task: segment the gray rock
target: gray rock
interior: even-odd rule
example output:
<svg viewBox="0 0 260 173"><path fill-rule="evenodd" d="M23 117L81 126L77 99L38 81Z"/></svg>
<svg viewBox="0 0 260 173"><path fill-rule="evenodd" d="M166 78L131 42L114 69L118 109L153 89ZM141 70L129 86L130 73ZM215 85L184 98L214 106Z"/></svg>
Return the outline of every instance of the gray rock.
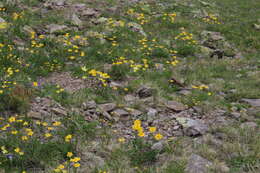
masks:
<svg viewBox="0 0 260 173"><path fill-rule="evenodd" d="M83 23L82 22L76 14L72 14L71 19L71 23L77 26L82 26Z"/></svg>
<svg viewBox="0 0 260 173"><path fill-rule="evenodd" d="M231 112L230 116L231 114L231 117L235 117L233 118L239 119L241 116L241 114L237 112Z"/></svg>
<svg viewBox="0 0 260 173"><path fill-rule="evenodd" d="M146 98L152 96L154 92L154 89L153 89L149 87L143 86L139 88L136 93L137 93L137 95L141 98Z"/></svg>
<svg viewBox="0 0 260 173"><path fill-rule="evenodd" d="M256 30L260 30L260 24L255 24L253 25Z"/></svg>
<svg viewBox="0 0 260 173"><path fill-rule="evenodd" d="M86 8L86 4L82 3L78 3L76 4L75 4L72 6L78 10L81 10L85 8Z"/></svg>
<svg viewBox="0 0 260 173"><path fill-rule="evenodd" d="M160 141L158 142L153 144L151 148L151 149L161 151L163 150L164 146L162 141Z"/></svg>
<svg viewBox="0 0 260 173"><path fill-rule="evenodd" d="M241 101L245 102L250 105L254 107L260 107L260 99L242 99Z"/></svg>
<svg viewBox="0 0 260 173"><path fill-rule="evenodd" d="M158 113L159 112L155 109L151 108L149 108L147 114L147 115L151 117L155 117Z"/></svg>
<svg viewBox="0 0 260 173"><path fill-rule="evenodd" d="M27 117L34 119L41 120L42 118L41 113L32 111L31 111L27 113Z"/></svg>
<svg viewBox="0 0 260 173"><path fill-rule="evenodd" d="M167 101L166 103L166 107L172 110L177 111L177 112L182 111L186 109L186 106L179 102L173 101Z"/></svg>
<svg viewBox="0 0 260 173"><path fill-rule="evenodd" d="M48 31L48 32L52 34L52 33L56 33L63 32L68 29L68 27L64 25L52 24L48 25L46 27Z"/></svg>
<svg viewBox="0 0 260 173"><path fill-rule="evenodd" d="M179 94L187 96L187 95L191 94L191 91L187 89L183 89L178 92Z"/></svg>
<svg viewBox="0 0 260 173"><path fill-rule="evenodd" d="M52 108L51 111L58 115L61 115L66 116L67 114L68 113L64 110L59 108Z"/></svg>
<svg viewBox="0 0 260 173"><path fill-rule="evenodd" d="M102 110L100 111L109 112L115 109L116 108L116 104L114 103L108 103L104 104L101 104L97 106Z"/></svg>
<svg viewBox="0 0 260 173"><path fill-rule="evenodd" d="M93 168L92 169L96 167L100 168L104 167L105 163L105 160L99 156L98 156L95 154L91 152L83 152L82 157L81 155L82 163L81 161L82 165L81 168L79 172L84 173L89 172L89 168Z"/></svg>
<svg viewBox="0 0 260 173"><path fill-rule="evenodd" d="M253 122L247 122L243 123L239 126L242 128L256 129L258 127L257 123Z"/></svg>
<svg viewBox="0 0 260 173"><path fill-rule="evenodd" d="M95 101L91 100L93 101L85 102L82 104L82 108L86 110L87 109L95 109L97 105Z"/></svg>
<svg viewBox="0 0 260 173"><path fill-rule="evenodd" d="M102 114L105 118L109 120L113 120L113 119L109 113L107 112L102 112Z"/></svg>
<svg viewBox="0 0 260 173"><path fill-rule="evenodd" d="M229 44L221 34L222 33L216 32L208 31L204 31L200 34L202 42L201 40L202 45L211 49L215 51L211 54L211 57L223 58L226 57L235 57L238 52L231 44Z"/></svg>
<svg viewBox="0 0 260 173"><path fill-rule="evenodd" d="M192 154L189 159L188 162L188 163L185 170L188 173L208 173L209 171L209 167L213 165L211 162L205 159L198 155L194 154Z"/></svg>
<svg viewBox="0 0 260 173"><path fill-rule="evenodd" d="M53 5L60 6L64 6L65 4L65 0L55 0L53 3Z"/></svg>
<svg viewBox="0 0 260 173"><path fill-rule="evenodd" d="M124 100L127 102L134 102L137 98L135 96L128 94L124 96Z"/></svg>
<svg viewBox="0 0 260 173"><path fill-rule="evenodd" d="M90 8L86 8L88 9L83 10L81 14L83 16L89 16L87 17L97 16L99 14L98 11L94 10L96 9Z"/></svg>
<svg viewBox="0 0 260 173"><path fill-rule="evenodd" d="M136 116L135 117L140 115L144 113L136 109L129 109L130 115Z"/></svg>
<svg viewBox="0 0 260 173"><path fill-rule="evenodd" d="M124 84L123 83L115 82L116 81L110 81L112 82L108 85L111 87L115 87L122 88L124 87Z"/></svg>
<svg viewBox="0 0 260 173"><path fill-rule="evenodd" d="M130 114L128 112L123 109L117 109L113 111L112 114L120 117L123 116L127 116Z"/></svg>
<svg viewBox="0 0 260 173"><path fill-rule="evenodd" d="M190 136L196 136L205 134L209 129L209 127L201 121L200 120L196 120L188 118L179 117L177 118L176 119L180 125L182 125L184 132L185 135Z"/></svg>
<svg viewBox="0 0 260 173"><path fill-rule="evenodd" d="M106 23L108 19L104 17L101 17L94 21L95 24L102 24Z"/></svg>

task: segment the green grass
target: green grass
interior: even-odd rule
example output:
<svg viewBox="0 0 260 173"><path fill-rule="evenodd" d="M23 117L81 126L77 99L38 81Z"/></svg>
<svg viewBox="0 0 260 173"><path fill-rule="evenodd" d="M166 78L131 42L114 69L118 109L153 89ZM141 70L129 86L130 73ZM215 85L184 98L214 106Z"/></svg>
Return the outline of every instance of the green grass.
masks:
<svg viewBox="0 0 260 173"><path fill-rule="evenodd" d="M114 134L109 124L114 122L102 123L103 117L98 117L101 122L86 122L84 115L69 112L67 117L44 117L41 123L49 123L48 127L38 127L35 120L24 118L30 109L30 105L35 97L49 97L67 108L80 108L83 102L94 100L97 104L111 102L117 103L121 107L125 106L140 109L147 105L142 102L136 102L132 105L124 101L124 95L129 94L135 95L136 90L144 84L155 89L154 96L155 104L160 103L162 98L168 100L177 99L190 107L197 106L202 108L205 115L217 109L227 110L227 114L235 109L242 112L250 107L239 101L243 98L260 98L259 82L260 48L260 33L253 26L260 17L260 2L255 0L213 0L195 1L187 0L179 1L163 0L132 3L115 0L106 1L70 0L68 4L72 3L84 3L88 8L93 7L100 13L99 17L105 17L107 21L99 24L94 24L98 19L77 15L82 19L83 27L77 30L66 16L71 10L67 8L49 9L45 14L42 0L28 0L21 2L3 0L0 4L6 10L0 10L0 15L8 24L8 28L0 29L0 118L0 146L6 146L8 154L0 150L0 168L8 172L21 172L27 170L39 168L46 172L52 172L60 164L70 159L65 155L70 151L79 157L83 156L82 150L88 147L100 154L105 161L104 167L90 168L90 172L136 172L163 173L173 172L180 173L184 172L189 151L184 148L193 146L184 143L194 144L190 138L175 138L175 143L168 143L166 149L160 152L151 149L154 141L128 139L123 143L118 142L120 135ZM212 133L218 131L226 135L222 146L215 148L206 143L198 147L198 152L205 157L216 164L215 173L219 162L224 162L230 168L230 172L259 172L259 133L258 129L252 131L238 128L245 120L242 118L227 127L213 128ZM219 32L244 57L239 59L229 58L219 59L200 55L201 35L202 31L212 31ZM55 85L46 84L38 86L32 86L41 77L47 77L55 72L69 72L75 77L84 77L94 79L98 81L95 86L82 89L73 93L56 91L60 89ZM68 31L52 34L48 33L46 26L53 23L68 26ZM181 87L169 81L173 78L179 81L186 87L191 89L191 93L186 96L178 94ZM216 15L220 24L211 24L203 21L204 12ZM32 129L35 133L27 142L21 141L21 135L26 133L26 128ZM108 86L110 81L124 82L128 83L124 87L112 88ZM10 122L9 118L15 115L19 119L29 122L29 126L18 124L22 122ZM62 126L52 131L48 129L56 119L62 122ZM185 40L177 38L184 31L193 35ZM69 143L64 142L64 137L69 134L73 134L73 141ZM259 117L257 113L252 117L245 118L259 123ZM43 137L46 132L51 132L54 136L48 140ZM13 150L17 147L24 151L24 155L19 155ZM74 165L67 165L72 172L79 172L81 168L70 168ZM207 85L208 89L195 89L193 86ZM105 71L104 64L113 64L112 68ZM164 162L159 158L165 155L170 158ZM35 33L26 32L26 27L32 28ZM163 64L163 69L157 69L156 63ZM19 131L17 135L12 135L10 129ZM170 17L174 12L176 16L173 23ZM90 74L90 70L95 70L96 74ZM86 161L82 157L82 168ZM119 7L112 13L112 7ZM9 154L14 155L13 159L8 158ZM188 44L194 40L198 44ZM7 130L2 127L10 125ZM76 13L81 11L72 10ZM13 16L18 15L17 19Z"/></svg>

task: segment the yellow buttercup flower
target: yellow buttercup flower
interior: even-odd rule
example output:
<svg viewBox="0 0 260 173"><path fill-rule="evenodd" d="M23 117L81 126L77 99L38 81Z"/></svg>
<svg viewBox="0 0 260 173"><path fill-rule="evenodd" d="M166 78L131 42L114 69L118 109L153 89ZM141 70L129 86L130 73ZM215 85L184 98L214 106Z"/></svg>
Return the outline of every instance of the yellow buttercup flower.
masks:
<svg viewBox="0 0 260 173"><path fill-rule="evenodd" d="M45 133L45 137L48 138L52 136L53 135L49 133Z"/></svg>
<svg viewBox="0 0 260 173"><path fill-rule="evenodd" d="M149 127L149 131L152 133L154 133L156 131L156 127Z"/></svg>
<svg viewBox="0 0 260 173"><path fill-rule="evenodd" d="M73 156L73 153L72 152L68 152L67 154L67 158L68 156L69 158Z"/></svg>
<svg viewBox="0 0 260 173"><path fill-rule="evenodd" d="M75 163L73 166L76 168L80 167L80 163Z"/></svg>
<svg viewBox="0 0 260 173"><path fill-rule="evenodd" d="M81 160L81 158L79 157L75 157L71 159L70 158L70 162L77 162Z"/></svg>
<svg viewBox="0 0 260 173"><path fill-rule="evenodd" d="M70 134L66 136L65 139L66 142L70 142L72 138L72 135Z"/></svg>
<svg viewBox="0 0 260 173"><path fill-rule="evenodd" d="M37 82L33 82L33 86L36 87L38 86L38 83Z"/></svg>
<svg viewBox="0 0 260 173"><path fill-rule="evenodd" d="M118 142L123 143L125 142L125 138L122 137L118 139Z"/></svg>
<svg viewBox="0 0 260 173"><path fill-rule="evenodd" d="M164 136L159 133L158 133L153 137L157 140L161 140L163 137Z"/></svg>

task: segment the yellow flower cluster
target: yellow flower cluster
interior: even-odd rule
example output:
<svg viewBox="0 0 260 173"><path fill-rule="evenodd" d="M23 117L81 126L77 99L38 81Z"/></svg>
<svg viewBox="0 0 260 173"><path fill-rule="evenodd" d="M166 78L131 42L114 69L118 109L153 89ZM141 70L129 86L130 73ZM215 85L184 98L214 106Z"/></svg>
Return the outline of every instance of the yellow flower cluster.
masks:
<svg viewBox="0 0 260 173"><path fill-rule="evenodd" d="M2 12L6 11L6 8L4 7L0 7L0 12Z"/></svg>
<svg viewBox="0 0 260 173"><path fill-rule="evenodd" d="M65 135L65 140L66 142L70 142L72 138L72 135L70 134L66 136Z"/></svg>
<svg viewBox="0 0 260 173"><path fill-rule="evenodd" d="M88 70L88 74L92 76L93 77L97 77L99 81L101 81L103 86L106 87L107 85L107 81L110 77L108 74L100 71L98 71L94 69L93 69L89 71ZM84 71L86 70L83 66L82 70ZM87 77L85 76L83 76L83 79Z"/></svg>
<svg viewBox="0 0 260 173"><path fill-rule="evenodd" d="M7 22L0 22L0 29L6 29L9 25Z"/></svg>
<svg viewBox="0 0 260 173"><path fill-rule="evenodd" d="M141 120L135 120L133 125L132 128L134 130L138 132L138 136L140 137L144 137L145 135L144 130L141 124ZM164 136L159 133L156 133L153 137L155 138L153 139L160 140L163 138L163 137ZM149 127L149 132L151 133L155 133L157 129L156 127Z"/></svg>
<svg viewBox="0 0 260 173"><path fill-rule="evenodd" d="M41 39L44 39L45 37L46 36L42 35L37 36L36 32L32 31L30 32L30 36L31 42L30 47L25 48L25 50L32 54L37 53L39 53L39 48L43 48L45 46L42 42L41 44Z"/></svg>
<svg viewBox="0 0 260 173"><path fill-rule="evenodd" d="M212 14L210 14L207 16L202 18L203 21L210 24L221 24L216 16Z"/></svg>
<svg viewBox="0 0 260 173"><path fill-rule="evenodd" d="M187 43L190 44L197 44L197 41L193 39L193 34L191 33L185 32L187 31L183 31L175 37L175 40L181 40L189 42Z"/></svg>
<svg viewBox="0 0 260 173"><path fill-rule="evenodd" d="M166 61L167 64L171 64L172 66L176 66L179 62L179 60L177 60L177 56L173 55L175 56L172 56L172 60L170 61Z"/></svg>
<svg viewBox="0 0 260 173"><path fill-rule="evenodd" d="M142 64L137 63L136 64L134 60L128 60L127 58L120 56L122 57L120 57L115 60L114 61L112 64L113 65L120 65L125 64L129 66L131 69L132 67L133 72L139 72L137 71L142 70L144 71L148 69L149 67L148 59L142 59Z"/></svg>
<svg viewBox="0 0 260 173"><path fill-rule="evenodd" d="M15 147L13 151L19 155L21 156L25 154L24 153L19 147L16 147L16 149ZM12 153L8 151L5 146L1 146L1 152L4 154L10 154Z"/></svg>
<svg viewBox="0 0 260 173"><path fill-rule="evenodd" d="M141 25L148 23L149 21L148 17L147 17L142 13L135 12L135 10L133 9L129 9L127 12L127 14L132 16L136 18L139 22Z"/></svg>
<svg viewBox="0 0 260 173"><path fill-rule="evenodd" d="M13 20L17 20L22 18L24 14L23 15L23 11L22 13L18 13L14 12L12 15Z"/></svg>
<svg viewBox="0 0 260 173"><path fill-rule="evenodd" d="M106 20L106 25L110 27L124 27L125 26L125 22L121 20L115 20L112 18L108 18L107 22Z"/></svg>
<svg viewBox="0 0 260 173"><path fill-rule="evenodd" d="M174 23L176 17L176 13L164 13L163 16L163 20L165 20L169 19L171 23Z"/></svg>
<svg viewBox="0 0 260 173"><path fill-rule="evenodd" d="M197 85L199 86L193 85L192 84L192 88L201 90L208 89L210 88L206 85L202 84L203 85Z"/></svg>
<svg viewBox="0 0 260 173"><path fill-rule="evenodd" d="M55 59L54 58L53 62L48 62L50 61L44 62L44 68L47 69L52 72L52 71L59 70L60 70L62 66L61 67L60 63L57 63L59 62Z"/></svg>
<svg viewBox="0 0 260 173"><path fill-rule="evenodd" d="M141 120L135 120L133 125L132 128L132 129L137 131L138 132L138 136L143 137L145 136L145 134L141 125Z"/></svg>
<svg viewBox="0 0 260 173"><path fill-rule="evenodd" d="M87 37L83 37L79 35L76 35L72 37L69 33L66 33L64 36L64 38L57 40L61 42L62 42L67 49L68 57L69 60L74 60L78 58L76 57L85 57L86 55L86 54L82 49L81 51L81 46L88 44L86 43Z"/></svg>
<svg viewBox="0 0 260 173"><path fill-rule="evenodd" d="M60 94L58 93L64 92L64 88L61 88L60 85L56 85L57 90L56 91L57 94Z"/></svg>
<svg viewBox="0 0 260 173"><path fill-rule="evenodd" d="M68 168L68 170L70 165L71 165L75 168L76 168L80 167L80 163L78 162L82 159L80 157L76 157L72 158L73 154L72 152L68 152L67 155L67 156L69 159L69 160L64 162L64 163L57 166L53 171L57 173L66 173L70 172L65 169Z"/></svg>

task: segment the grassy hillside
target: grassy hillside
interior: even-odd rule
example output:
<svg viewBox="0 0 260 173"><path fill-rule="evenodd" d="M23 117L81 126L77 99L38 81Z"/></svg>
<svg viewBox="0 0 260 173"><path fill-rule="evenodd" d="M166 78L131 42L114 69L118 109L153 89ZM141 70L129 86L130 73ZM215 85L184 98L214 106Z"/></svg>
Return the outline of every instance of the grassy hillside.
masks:
<svg viewBox="0 0 260 173"><path fill-rule="evenodd" d="M112 0L30 0L18 1L2 0L0 6L0 172L11 172L28 173L32 172L105 173L209 173L260 173L260 142L259 138L260 108L260 0L197 0L130 0L126 1Z"/></svg>

